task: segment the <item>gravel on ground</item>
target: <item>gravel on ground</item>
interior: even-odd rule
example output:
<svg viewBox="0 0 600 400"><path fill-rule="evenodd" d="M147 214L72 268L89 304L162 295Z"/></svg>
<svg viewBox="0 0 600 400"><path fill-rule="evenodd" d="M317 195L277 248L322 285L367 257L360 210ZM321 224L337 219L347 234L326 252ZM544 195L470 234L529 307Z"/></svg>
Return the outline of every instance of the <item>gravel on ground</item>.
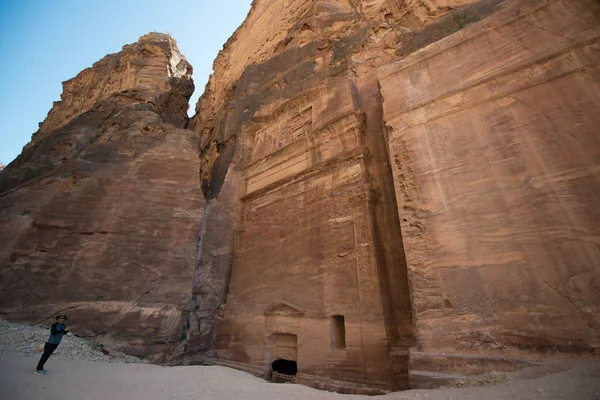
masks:
<svg viewBox="0 0 600 400"><path fill-rule="evenodd" d="M19 325L0 320L0 399L33 400L104 400L108 399L125 400L270 400L321 400L325 399L346 400L380 399L385 400L486 400L532 400L539 399L562 400L600 400L600 359L573 359L531 368L511 374L494 374L495 379L475 379L471 382L465 382L465 387L397 392L377 397L346 395L321 391L297 384L273 384L241 371L218 366L181 366L169 367L150 364L136 358L123 355L107 356L92 349L92 343L74 336L64 338L57 351L46 364L47 374L37 375L33 373L40 354L35 352L35 348L46 341L49 333L48 329ZM480 383L485 386L467 386Z"/></svg>
<svg viewBox="0 0 600 400"><path fill-rule="evenodd" d="M42 353L40 351L50 335L50 325L47 328L13 323L4 320L0 320L0 355L19 354L30 355L37 354L39 358ZM147 363L146 360L116 352L112 352L108 355L93 349L95 343L73 335L65 335L57 349L52 355L50 360L55 359L89 361L97 361L113 363Z"/></svg>

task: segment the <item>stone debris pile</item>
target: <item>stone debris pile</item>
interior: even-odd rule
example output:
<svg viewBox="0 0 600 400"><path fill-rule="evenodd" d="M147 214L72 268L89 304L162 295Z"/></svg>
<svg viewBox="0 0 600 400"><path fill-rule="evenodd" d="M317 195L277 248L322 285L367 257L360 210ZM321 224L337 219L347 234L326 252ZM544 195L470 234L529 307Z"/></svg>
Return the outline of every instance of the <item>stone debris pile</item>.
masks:
<svg viewBox="0 0 600 400"><path fill-rule="evenodd" d="M49 337L49 328L24 325L9 322L4 320L0 320L0 355L17 354L40 354L40 349ZM146 360L116 352L110 352L110 356L93 349L94 344L85 339L72 335L66 335L63 338L57 350L53 353L52 357L58 359L108 362L115 363L148 363Z"/></svg>

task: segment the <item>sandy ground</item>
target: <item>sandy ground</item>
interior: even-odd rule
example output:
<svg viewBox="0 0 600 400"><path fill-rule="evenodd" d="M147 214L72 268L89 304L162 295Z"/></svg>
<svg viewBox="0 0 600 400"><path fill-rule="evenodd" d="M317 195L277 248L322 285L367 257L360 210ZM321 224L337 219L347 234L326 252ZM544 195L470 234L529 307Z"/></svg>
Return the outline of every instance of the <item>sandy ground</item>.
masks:
<svg viewBox="0 0 600 400"><path fill-rule="evenodd" d="M417 399L438 400L454 400L509 399L526 400L535 399L600 400L600 360L565 361L554 365L519 372L510 376L507 382L493 386L470 387L430 390L413 390L374 397L345 395L316 390L305 386L292 384L272 384L246 373L223 367L192 366L166 367L148 364L114 364L102 362L70 361L51 358L46 365L49 372L45 375L32 374L38 357L27 355L1 355L0 360L0 399L29 400L104 400L108 399L115 400L127 399L136 400L171 400L212 399L223 400L258 399L291 400L343 399L350 400L366 399L399 400Z"/></svg>

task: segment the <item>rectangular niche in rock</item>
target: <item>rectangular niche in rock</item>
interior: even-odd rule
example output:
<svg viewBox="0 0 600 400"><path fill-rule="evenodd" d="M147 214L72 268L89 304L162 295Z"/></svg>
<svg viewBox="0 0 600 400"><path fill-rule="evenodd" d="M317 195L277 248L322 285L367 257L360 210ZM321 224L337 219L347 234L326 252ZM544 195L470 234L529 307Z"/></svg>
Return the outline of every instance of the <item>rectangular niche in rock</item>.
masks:
<svg viewBox="0 0 600 400"><path fill-rule="evenodd" d="M340 315L335 315L330 318L331 340L331 350L345 350L346 346L345 335L345 327L344 316Z"/></svg>

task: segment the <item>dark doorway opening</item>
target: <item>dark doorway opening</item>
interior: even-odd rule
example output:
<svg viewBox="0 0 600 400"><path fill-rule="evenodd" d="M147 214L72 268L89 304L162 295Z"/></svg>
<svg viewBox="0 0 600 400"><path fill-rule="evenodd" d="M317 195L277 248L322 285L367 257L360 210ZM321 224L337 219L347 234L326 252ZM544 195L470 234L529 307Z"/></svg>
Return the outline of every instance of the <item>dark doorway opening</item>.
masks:
<svg viewBox="0 0 600 400"><path fill-rule="evenodd" d="M277 383L295 382L297 371L297 360L298 353L297 342L297 335L285 333L276 333L273 337L273 358L274 360L271 365L271 381Z"/></svg>
<svg viewBox="0 0 600 400"><path fill-rule="evenodd" d="M275 372L286 375L296 375L297 371L297 362L283 359L278 359L272 363L272 371Z"/></svg>
<svg viewBox="0 0 600 400"><path fill-rule="evenodd" d="M272 363L272 367L271 380L274 383L295 383L296 381L297 365L296 361L292 361L283 359L278 359Z"/></svg>

